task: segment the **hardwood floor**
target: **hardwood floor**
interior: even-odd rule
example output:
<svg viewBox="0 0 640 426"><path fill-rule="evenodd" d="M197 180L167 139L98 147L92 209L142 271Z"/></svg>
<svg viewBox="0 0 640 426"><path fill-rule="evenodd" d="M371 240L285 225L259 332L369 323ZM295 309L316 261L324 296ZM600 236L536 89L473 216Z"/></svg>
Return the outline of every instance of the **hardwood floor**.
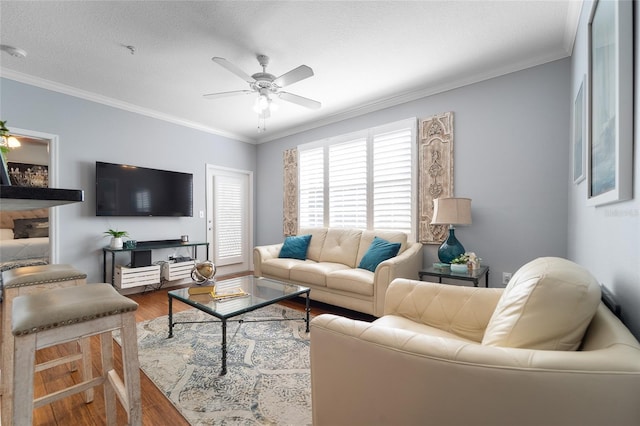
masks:
<svg viewBox="0 0 640 426"><path fill-rule="evenodd" d="M96 387L93 402L86 405L80 393L34 410L34 425L60 426L75 425L106 425L102 387ZM143 420L143 425L154 426L163 425L180 426L188 424L184 418L143 372L141 372L141 389ZM168 309L168 301L167 292L180 287L173 287L128 296L139 304L135 319L140 322L167 315ZM69 372L68 366L60 366L36 374L34 396L39 397L46 392L55 391L79 381L79 372ZM311 315L318 315L324 313L333 313L356 319L368 321L373 320L371 316L319 303L311 302ZM38 362L58 356L70 349L63 346L38 351L37 358ZM122 375L122 362L119 346L114 344L114 361L116 370ZM282 303L291 308L303 311L305 306L303 298ZM126 424L126 414L118 402L118 425ZM191 308L181 303L173 303L174 313ZM92 337L92 352L97 353L99 349L99 338ZM99 357L93 356L94 375L99 371L100 362Z"/></svg>

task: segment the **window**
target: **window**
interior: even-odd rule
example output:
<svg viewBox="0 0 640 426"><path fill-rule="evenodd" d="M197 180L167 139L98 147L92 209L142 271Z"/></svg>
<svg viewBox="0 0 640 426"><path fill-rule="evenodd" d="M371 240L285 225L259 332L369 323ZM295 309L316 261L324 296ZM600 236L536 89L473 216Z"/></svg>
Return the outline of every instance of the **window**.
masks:
<svg viewBox="0 0 640 426"><path fill-rule="evenodd" d="M408 233L411 237L415 237L415 181L416 119L409 119L383 126L304 145L298 147L299 155L299 222L301 227L337 227L386 230L400 230Z"/></svg>

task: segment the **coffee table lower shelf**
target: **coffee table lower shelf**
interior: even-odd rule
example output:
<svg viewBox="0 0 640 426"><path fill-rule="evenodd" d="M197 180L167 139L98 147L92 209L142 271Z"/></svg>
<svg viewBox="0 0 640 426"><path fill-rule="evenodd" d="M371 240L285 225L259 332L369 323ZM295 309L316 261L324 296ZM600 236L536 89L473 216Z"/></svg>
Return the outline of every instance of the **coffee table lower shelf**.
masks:
<svg viewBox="0 0 640 426"><path fill-rule="evenodd" d="M222 340L221 345L222 365L220 375L225 375L227 371L227 322L238 322L239 326L246 322L304 320L306 327L305 331L309 333L310 309L310 288L268 279L250 276L245 276L224 281L216 284L217 290L241 288L248 294L239 298L215 301L209 294L189 294L188 288L179 289L168 292L168 315L169 327L168 338L173 338L173 325L180 324L219 322L215 320L207 321L173 321L173 303L174 299L193 307L218 319L222 327ZM271 305L284 300L292 299L305 295L305 318L295 318L260 320L231 319L252 311Z"/></svg>

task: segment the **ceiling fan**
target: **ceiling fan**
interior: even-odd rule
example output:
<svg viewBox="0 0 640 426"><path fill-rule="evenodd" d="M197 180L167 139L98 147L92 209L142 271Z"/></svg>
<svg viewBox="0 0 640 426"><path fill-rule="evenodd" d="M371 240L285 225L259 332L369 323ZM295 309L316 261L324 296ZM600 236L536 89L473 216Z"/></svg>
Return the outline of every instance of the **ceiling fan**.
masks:
<svg viewBox="0 0 640 426"><path fill-rule="evenodd" d="M278 77L266 72L266 68L269 63L269 57L265 55L258 55L257 59L263 70L250 76L226 59L218 57L213 57L212 60L248 83L251 90L240 90L208 94L203 95L207 99L216 99L224 97L245 94L258 93L258 97L254 106L254 110L264 119L269 117L271 110L277 104L272 104L271 95L275 95L284 100L311 109L320 109L321 103L317 101L287 92L281 91L281 89L292 84L310 77L314 75L313 70L306 65L302 65Z"/></svg>

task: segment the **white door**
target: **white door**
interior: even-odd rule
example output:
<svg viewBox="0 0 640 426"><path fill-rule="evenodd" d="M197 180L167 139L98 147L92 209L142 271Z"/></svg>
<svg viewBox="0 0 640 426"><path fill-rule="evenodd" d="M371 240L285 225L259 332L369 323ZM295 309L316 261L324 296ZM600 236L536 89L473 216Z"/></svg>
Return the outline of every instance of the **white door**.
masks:
<svg viewBox="0 0 640 426"><path fill-rule="evenodd" d="M252 188L253 172L222 168L207 164L207 240L209 244L209 257L217 267L217 275L221 276L251 270L251 262L253 243L253 203Z"/></svg>

